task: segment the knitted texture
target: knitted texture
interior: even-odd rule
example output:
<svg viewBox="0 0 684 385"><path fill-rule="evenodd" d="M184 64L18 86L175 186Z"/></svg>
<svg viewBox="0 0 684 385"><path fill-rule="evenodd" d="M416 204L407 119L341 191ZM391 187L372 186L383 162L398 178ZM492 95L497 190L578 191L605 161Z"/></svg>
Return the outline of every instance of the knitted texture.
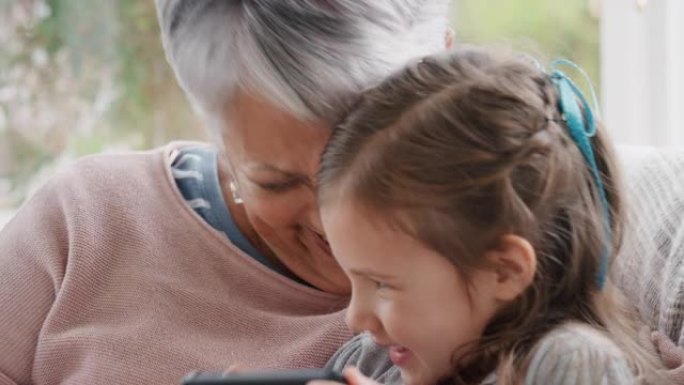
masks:
<svg viewBox="0 0 684 385"><path fill-rule="evenodd" d="M344 325L343 310L348 298L325 293L292 281L268 269L240 251L185 204L170 175L168 155L173 146L142 153L87 157L57 176L28 201L0 233L0 385L31 384L178 384L183 376L192 370L222 370L233 364L263 368L320 367L351 335Z"/></svg>
<svg viewBox="0 0 684 385"><path fill-rule="evenodd" d="M653 330L660 330L679 346L684 348L684 337L682 331L684 316L684 148L658 148L621 146L619 152L623 167L623 178L626 189L627 227L622 249L614 265L614 279L633 303L637 305L642 316Z"/></svg>

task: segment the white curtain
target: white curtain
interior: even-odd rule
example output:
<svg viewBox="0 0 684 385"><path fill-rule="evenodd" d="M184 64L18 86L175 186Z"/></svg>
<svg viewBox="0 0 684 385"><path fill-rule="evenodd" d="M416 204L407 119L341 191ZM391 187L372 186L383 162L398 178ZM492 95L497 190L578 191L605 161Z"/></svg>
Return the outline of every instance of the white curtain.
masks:
<svg viewBox="0 0 684 385"><path fill-rule="evenodd" d="M615 140L622 143L661 146L684 146L684 0L601 0L601 64L603 117Z"/></svg>

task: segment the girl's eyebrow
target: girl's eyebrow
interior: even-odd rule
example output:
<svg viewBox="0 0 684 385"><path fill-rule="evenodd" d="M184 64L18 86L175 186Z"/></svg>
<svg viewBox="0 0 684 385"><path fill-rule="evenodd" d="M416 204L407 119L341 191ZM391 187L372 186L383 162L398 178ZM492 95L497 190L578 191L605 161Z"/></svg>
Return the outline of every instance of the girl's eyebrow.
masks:
<svg viewBox="0 0 684 385"><path fill-rule="evenodd" d="M383 273L370 269L350 269L349 271L351 274L363 276L367 276L385 279L390 279L394 278L393 276Z"/></svg>

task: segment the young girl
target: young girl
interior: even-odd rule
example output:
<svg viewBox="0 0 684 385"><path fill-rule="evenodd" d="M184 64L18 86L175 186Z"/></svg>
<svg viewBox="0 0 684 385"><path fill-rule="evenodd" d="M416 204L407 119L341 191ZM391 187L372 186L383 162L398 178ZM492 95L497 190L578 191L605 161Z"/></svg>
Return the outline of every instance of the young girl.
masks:
<svg viewBox="0 0 684 385"><path fill-rule="evenodd" d="M548 73L524 57L503 55L469 47L426 59L412 65L365 94L358 107L335 132L324 154L319 179L319 194L323 224L335 256L352 282L353 293L347 316L348 325L356 331L366 331L343 348L330 362L337 370L349 364L368 366L379 360L377 345L386 350L394 366L386 371L377 366L371 377L392 383L399 376L406 385L457 384L632 384L638 381L661 385L667 382L655 376L661 365L655 354L636 343L638 324L625 309L617 289L612 285L607 269L619 248L623 222L620 190L614 156L602 128L597 129L590 107L573 82L558 68ZM352 384L370 381L354 370L346 374Z"/></svg>

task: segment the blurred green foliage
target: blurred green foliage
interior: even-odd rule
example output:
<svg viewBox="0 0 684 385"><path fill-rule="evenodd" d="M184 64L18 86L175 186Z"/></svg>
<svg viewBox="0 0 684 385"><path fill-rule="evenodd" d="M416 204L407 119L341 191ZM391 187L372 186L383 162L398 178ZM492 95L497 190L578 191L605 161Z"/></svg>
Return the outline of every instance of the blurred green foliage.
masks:
<svg viewBox="0 0 684 385"><path fill-rule="evenodd" d="M473 43L496 44L505 45L528 52L538 57L543 64L547 64L556 59L561 58L572 60L583 68L589 75L598 93L600 83L599 70L599 0L457 0L453 9L453 17L457 40Z"/></svg>
<svg viewBox="0 0 684 385"><path fill-rule="evenodd" d="M154 147L175 139L205 139L206 135L179 88L167 63L161 45L153 1L125 0L0 0L0 210L18 206L33 185L41 184L60 164L82 155L115 149L142 149ZM567 57L584 66L598 85L598 19L591 16L588 0L456 0L452 16L457 42L486 43L503 43L540 53L548 58Z"/></svg>
<svg viewBox="0 0 684 385"><path fill-rule="evenodd" d="M0 209L17 206L35 185L39 185L63 163L80 156L104 151L151 148L175 139L205 139L202 128L178 86L168 65L161 45L153 1L121 0L28 0L16 1L0 0L0 40L0 69Z"/></svg>

